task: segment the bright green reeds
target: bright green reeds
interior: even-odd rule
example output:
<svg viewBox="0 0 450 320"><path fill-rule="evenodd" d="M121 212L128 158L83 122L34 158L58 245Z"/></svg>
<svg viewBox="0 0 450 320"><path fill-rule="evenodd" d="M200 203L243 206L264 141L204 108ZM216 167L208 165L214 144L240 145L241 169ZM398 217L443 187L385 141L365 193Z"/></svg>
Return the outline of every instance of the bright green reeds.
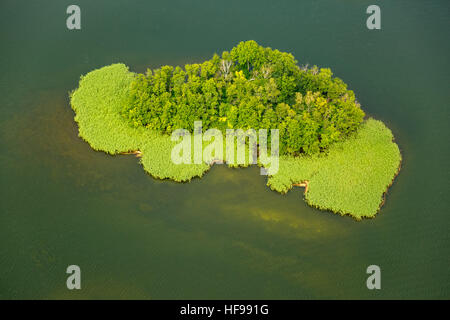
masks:
<svg viewBox="0 0 450 320"><path fill-rule="evenodd" d="M308 190L305 196L306 200L310 205L342 214L349 214L358 219L365 217L374 217L383 201L383 195L387 190L398 172L401 160L401 156L398 146L394 143L391 131L380 121L369 119L364 122L356 135L347 139L346 141L334 144L330 149L327 155L318 155L310 157L280 157L280 169L277 174L269 178L268 184L272 189L283 193L288 191L294 183L308 181Z"/></svg>
<svg viewBox="0 0 450 320"><path fill-rule="evenodd" d="M374 216L382 203L384 193L392 182L399 168L401 157L398 147L394 142L391 131L380 121L370 119L365 121L356 134L345 141L332 145L327 154L304 157L280 157L279 171L268 179L268 186L281 193L287 192L294 183L308 181L308 191L305 195L306 200L310 205L342 214L349 214L357 219ZM211 167L207 163L197 164L174 164L171 159L171 151L178 142L171 141L170 137L142 127L133 129L120 114L127 96L130 84L135 75L123 64L114 64L91 72L80 79L79 87L71 95L71 104L76 114L75 119L79 126L79 135L90 144L93 149L113 154L138 150L142 152L141 162L145 170L154 177L162 179L168 178L177 181L188 181L194 177L201 176Z"/></svg>

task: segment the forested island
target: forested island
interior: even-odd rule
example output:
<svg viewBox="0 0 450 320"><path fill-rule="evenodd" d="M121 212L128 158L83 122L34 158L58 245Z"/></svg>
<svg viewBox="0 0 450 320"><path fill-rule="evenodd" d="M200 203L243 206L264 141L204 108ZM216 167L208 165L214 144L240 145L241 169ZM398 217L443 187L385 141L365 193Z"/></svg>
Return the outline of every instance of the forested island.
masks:
<svg viewBox="0 0 450 320"><path fill-rule="evenodd" d="M183 67L166 66L140 74L133 73L123 64L115 64L90 72L81 78L78 88L70 94L71 105L76 114L75 119L79 126L79 135L90 144L93 149L113 154L139 152L144 169L154 177L182 182L201 176L210 168L212 161L207 159L201 163L175 164L171 160L171 151L175 144L169 135L179 128L193 132L195 121L201 121L204 129L215 128L224 132L228 129L279 129L279 170L268 177L267 184L273 190L284 193L296 185L305 186L305 200L312 206L344 215L348 214L357 219L374 216L382 205L384 194L400 169L401 155L390 130L380 121L366 118L354 94L341 79L334 77L330 69L304 66L300 67L292 54L262 47L254 41L247 41L200 64L188 64ZM237 165L226 161L229 166ZM247 162L239 166L248 166Z"/></svg>

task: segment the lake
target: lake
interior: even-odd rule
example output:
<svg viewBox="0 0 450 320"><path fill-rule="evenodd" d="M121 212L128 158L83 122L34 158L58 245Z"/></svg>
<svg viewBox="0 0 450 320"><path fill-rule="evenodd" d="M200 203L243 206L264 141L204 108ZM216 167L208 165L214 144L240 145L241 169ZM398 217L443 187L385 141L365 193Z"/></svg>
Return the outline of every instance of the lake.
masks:
<svg viewBox="0 0 450 320"><path fill-rule="evenodd" d="M450 1L376 1L381 8L381 30L368 30L366 9L373 1L360 0L338 1L225 1L76 1L81 9L81 30L68 30L66 9L72 1L32 1L2 0L0 7L1 60L0 89L0 299L7 299L132 299L351 299L450 298L449 173L449 59ZM301 64L329 67L353 89L366 114L383 121L392 131L403 155L402 170L387 194L386 202L377 216L360 222L309 207L303 200L303 188L296 188L284 195L271 191L257 168L231 169L217 164L202 178L183 184L153 179L143 169L135 156L111 156L93 150L80 139L67 94L77 87L80 75L114 62L123 62L136 72L161 66L200 62L234 46L240 41L251 39L267 46L292 53ZM82 290L69 291L66 287L66 267L73 264L81 266ZM381 290L367 290L367 266L373 264L381 267Z"/></svg>

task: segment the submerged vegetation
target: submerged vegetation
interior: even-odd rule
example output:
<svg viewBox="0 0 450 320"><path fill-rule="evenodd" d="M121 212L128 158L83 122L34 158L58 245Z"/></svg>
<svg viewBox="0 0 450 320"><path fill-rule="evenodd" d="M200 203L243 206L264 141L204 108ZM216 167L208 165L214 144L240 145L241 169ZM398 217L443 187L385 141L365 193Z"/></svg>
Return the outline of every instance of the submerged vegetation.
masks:
<svg viewBox="0 0 450 320"><path fill-rule="evenodd" d="M401 155L390 130L381 122L373 119L363 120L364 115L355 99L354 95L339 78L332 78L330 69L300 69L291 55L267 48L258 47L255 42L244 42L235 48L200 65L187 65L185 69L166 67L152 71L148 71L146 75L131 73L124 64L115 64L95 70L82 77L78 88L71 93L71 105L76 114L75 119L79 126L79 135L90 144L93 149L112 154L126 153L139 150L143 167L153 177L181 182L202 176L210 167L210 159L203 159L204 163L174 164L171 159L171 151L175 145L168 133L180 127L192 130L194 122L201 119L206 127L229 128L280 128L280 153L278 173L269 176L267 184L273 190L284 193L291 189L293 185L302 183L307 185L305 199L310 205L342 214L348 214L357 219L374 216L383 202L383 195L397 174L401 159ZM198 102L199 110L193 107Z"/></svg>

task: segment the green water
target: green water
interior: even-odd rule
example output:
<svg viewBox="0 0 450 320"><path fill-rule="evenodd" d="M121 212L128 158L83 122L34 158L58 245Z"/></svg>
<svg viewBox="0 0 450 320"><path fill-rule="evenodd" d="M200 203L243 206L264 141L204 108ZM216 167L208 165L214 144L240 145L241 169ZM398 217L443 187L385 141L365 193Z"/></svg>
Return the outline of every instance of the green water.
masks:
<svg viewBox="0 0 450 320"><path fill-rule="evenodd" d="M95 298L272 298L277 299L340 298L450 298L449 253L449 125L449 1L368 1L364 0L332 1L94 1L76 1L82 11L82 31L69 31L66 27L66 7L74 1L1 1L0 6L0 175L0 299ZM93 150L78 137L67 93L76 87L80 75L113 62L124 62L134 71L143 71L148 67L199 62L248 39L294 54L301 64L315 64L329 67L353 89L366 112L383 121L392 129L403 155L402 171L388 193L386 202L377 218L360 222L308 207L302 200L302 189L298 188L284 196L269 190L257 168L235 169L216 166L202 178L186 184L155 180L146 174L134 156L110 156ZM365 25L367 5L380 4L382 16L382 31L369 31ZM81 266L82 290L70 292L66 287L66 267L72 264ZM382 289L373 291L366 289L366 267L372 264L380 265Z"/></svg>

